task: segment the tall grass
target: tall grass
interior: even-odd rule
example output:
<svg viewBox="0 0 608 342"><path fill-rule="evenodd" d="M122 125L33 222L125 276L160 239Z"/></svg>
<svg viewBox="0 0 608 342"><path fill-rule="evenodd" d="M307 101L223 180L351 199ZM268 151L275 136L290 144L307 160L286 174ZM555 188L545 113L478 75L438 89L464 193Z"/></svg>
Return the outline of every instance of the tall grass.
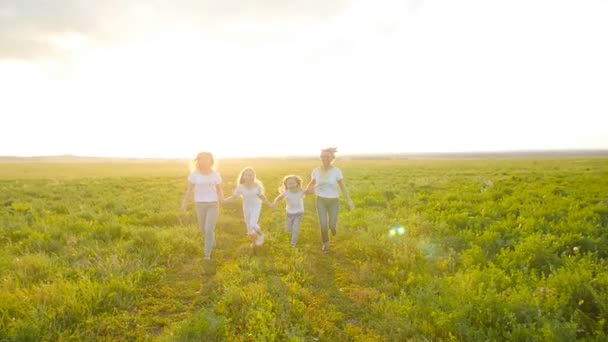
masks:
<svg viewBox="0 0 608 342"><path fill-rule="evenodd" d="M202 260L202 234L198 231L193 210L183 214L178 208L186 185L187 167L186 163L54 164L3 163L0 169L0 340L233 340L352 341L387 340L607 340L608 307L608 159L564 159L560 160L466 160L338 161L357 207L354 211L341 210L337 236L331 238L332 254L322 254L313 197L307 197L299 247L291 249L284 227L285 211L263 208L261 223L267 237L265 246L252 251L246 236L239 204L223 206L217 229L217 246L211 262ZM253 165L272 199L283 175L295 172L307 180L315 161L248 161L221 161L220 168L226 193L231 193L238 171L245 165Z"/></svg>

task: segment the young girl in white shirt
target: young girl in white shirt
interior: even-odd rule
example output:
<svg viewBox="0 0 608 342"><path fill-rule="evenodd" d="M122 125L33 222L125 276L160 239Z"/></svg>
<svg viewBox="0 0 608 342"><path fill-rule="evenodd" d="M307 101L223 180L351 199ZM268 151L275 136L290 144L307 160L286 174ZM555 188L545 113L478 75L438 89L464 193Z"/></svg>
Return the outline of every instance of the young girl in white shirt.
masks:
<svg viewBox="0 0 608 342"><path fill-rule="evenodd" d="M215 246L215 227L219 213L219 205L223 200L224 195L221 186L222 180L220 174L214 169L215 161L212 154L208 152L200 152L193 161L193 172L189 175L187 188L182 205L182 210L187 211L188 204L194 194L195 207L198 223L201 230L205 237L205 259L210 260L213 247Z"/></svg>
<svg viewBox="0 0 608 342"><path fill-rule="evenodd" d="M340 190L344 196L351 210L354 209L354 204L347 190L344 182L344 178L340 169L332 165L335 157L336 148L327 148L322 150L320 158L323 164L313 170L311 176L311 180L308 185L306 193L314 191L316 195L316 205L320 226L324 253L329 253L329 244L328 227L331 231L333 236L336 234L336 230L339 207Z"/></svg>
<svg viewBox="0 0 608 342"><path fill-rule="evenodd" d="M288 175L283 178L283 185L280 189L280 194L275 199L272 205L274 208L279 200L285 199L286 203L287 218L286 225L286 230L292 234L291 239L291 246L295 247L298 240L300 230L300 226L304 212L304 205L303 200L305 196L305 192L302 188L302 180L299 176L293 175Z"/></svg>
<svg viewBox="0 0 608 342"><path fill-rule="evenodd" d="M261 246L264 242L264 235L258 223L261 211L262 203L262 199L267 205L272 206L268 199L264 196L264 190L262 182L257 179L254 169L250 167L246 167L241 171L237 180L237 186L232 196L226 198L223 202L230 202L242 196L243 214L247 229L247 235L251 238L252 246Z"/></svg>

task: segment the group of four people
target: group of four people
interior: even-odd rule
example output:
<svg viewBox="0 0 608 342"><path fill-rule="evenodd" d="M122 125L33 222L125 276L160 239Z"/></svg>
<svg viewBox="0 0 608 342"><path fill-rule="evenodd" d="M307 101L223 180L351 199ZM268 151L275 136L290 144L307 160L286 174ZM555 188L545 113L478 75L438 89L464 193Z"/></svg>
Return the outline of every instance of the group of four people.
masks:
<svg viewBox="0 0 608 342"><path fill-rule="evenodd" d="M199 226L205 237L205 259L209 260L215 245L215 227L219 214L219 204L231 202L241 197L243 202L243 212L248 235L252 241L252 246L261 246L264 242L264 235L258 223L263 201L273 209L279 201L285 199L287 215L286 229L292 234L291 241L291 246L296 247L304 208L303 199L306 194L314 193L316 197L316 207L319 219L323 248L324 253L329 253L329 230L335 236L339 209L340 190L346 199L350 209L354 209L354 204L347 190L341 170L333 165L336 149L332 148L322 149L320 157L323 164L312 171L311 179L306 188L302 188L302 179L298 176L289 174L283 178L283 185L281 193L271 202L265 197L263 185L257 178L254 169L248 166L240 172L234 193L230 197L225 197L221 186L222 179L219 173L214 169L215 161L213 155L208 152L202 152L197 155L194 161L195 165L194 170L188 177L188 184L182 205L182 210L186 211L193 194Z"/></svg>

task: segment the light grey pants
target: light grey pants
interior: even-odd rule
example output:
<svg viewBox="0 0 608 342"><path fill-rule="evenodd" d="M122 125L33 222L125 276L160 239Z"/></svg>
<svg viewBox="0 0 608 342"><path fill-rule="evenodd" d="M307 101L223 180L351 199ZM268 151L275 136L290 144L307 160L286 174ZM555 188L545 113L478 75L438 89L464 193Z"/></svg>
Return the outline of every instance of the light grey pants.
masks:
<svg viewBox="0 0 608 342"><path fill-rule="evenodd" d="M300 226L302 219L303 213L288 213L287 215L286 230L292 234L291 241L291 245L294 246L296 245L299 237L300 230Z"/></svg>
<svg viewBox="0 0 608 342"><path fill-rule="evenodd" d="M199 227L204 235L205 243L205 257L210 257L213 249L215 245L215 226L218 218L219 210L217 202L196 202L196 210Z"/></svg>
<svg viewBox="0 0 608 342"><path fill-rule="evenodd" d="M325 244L329 243L328 228L331 229L332 233L335 234L337 223L339 208L339 198L326 198L317 196L316 201L317 211L321 228L322 242Z"/></svg>

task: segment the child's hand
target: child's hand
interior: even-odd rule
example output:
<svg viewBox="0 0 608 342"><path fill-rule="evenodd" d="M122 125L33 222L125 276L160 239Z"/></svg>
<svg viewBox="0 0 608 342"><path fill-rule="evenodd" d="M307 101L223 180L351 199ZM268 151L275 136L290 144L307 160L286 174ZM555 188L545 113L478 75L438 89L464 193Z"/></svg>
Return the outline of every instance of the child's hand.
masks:
<svg viewBox="0 0 608 342"><path fill-rule="evenodd" d="M236 199L235 198L234 196L230 196L225 198L219 203L223 204L227 204L232 202Z"/></svg>

